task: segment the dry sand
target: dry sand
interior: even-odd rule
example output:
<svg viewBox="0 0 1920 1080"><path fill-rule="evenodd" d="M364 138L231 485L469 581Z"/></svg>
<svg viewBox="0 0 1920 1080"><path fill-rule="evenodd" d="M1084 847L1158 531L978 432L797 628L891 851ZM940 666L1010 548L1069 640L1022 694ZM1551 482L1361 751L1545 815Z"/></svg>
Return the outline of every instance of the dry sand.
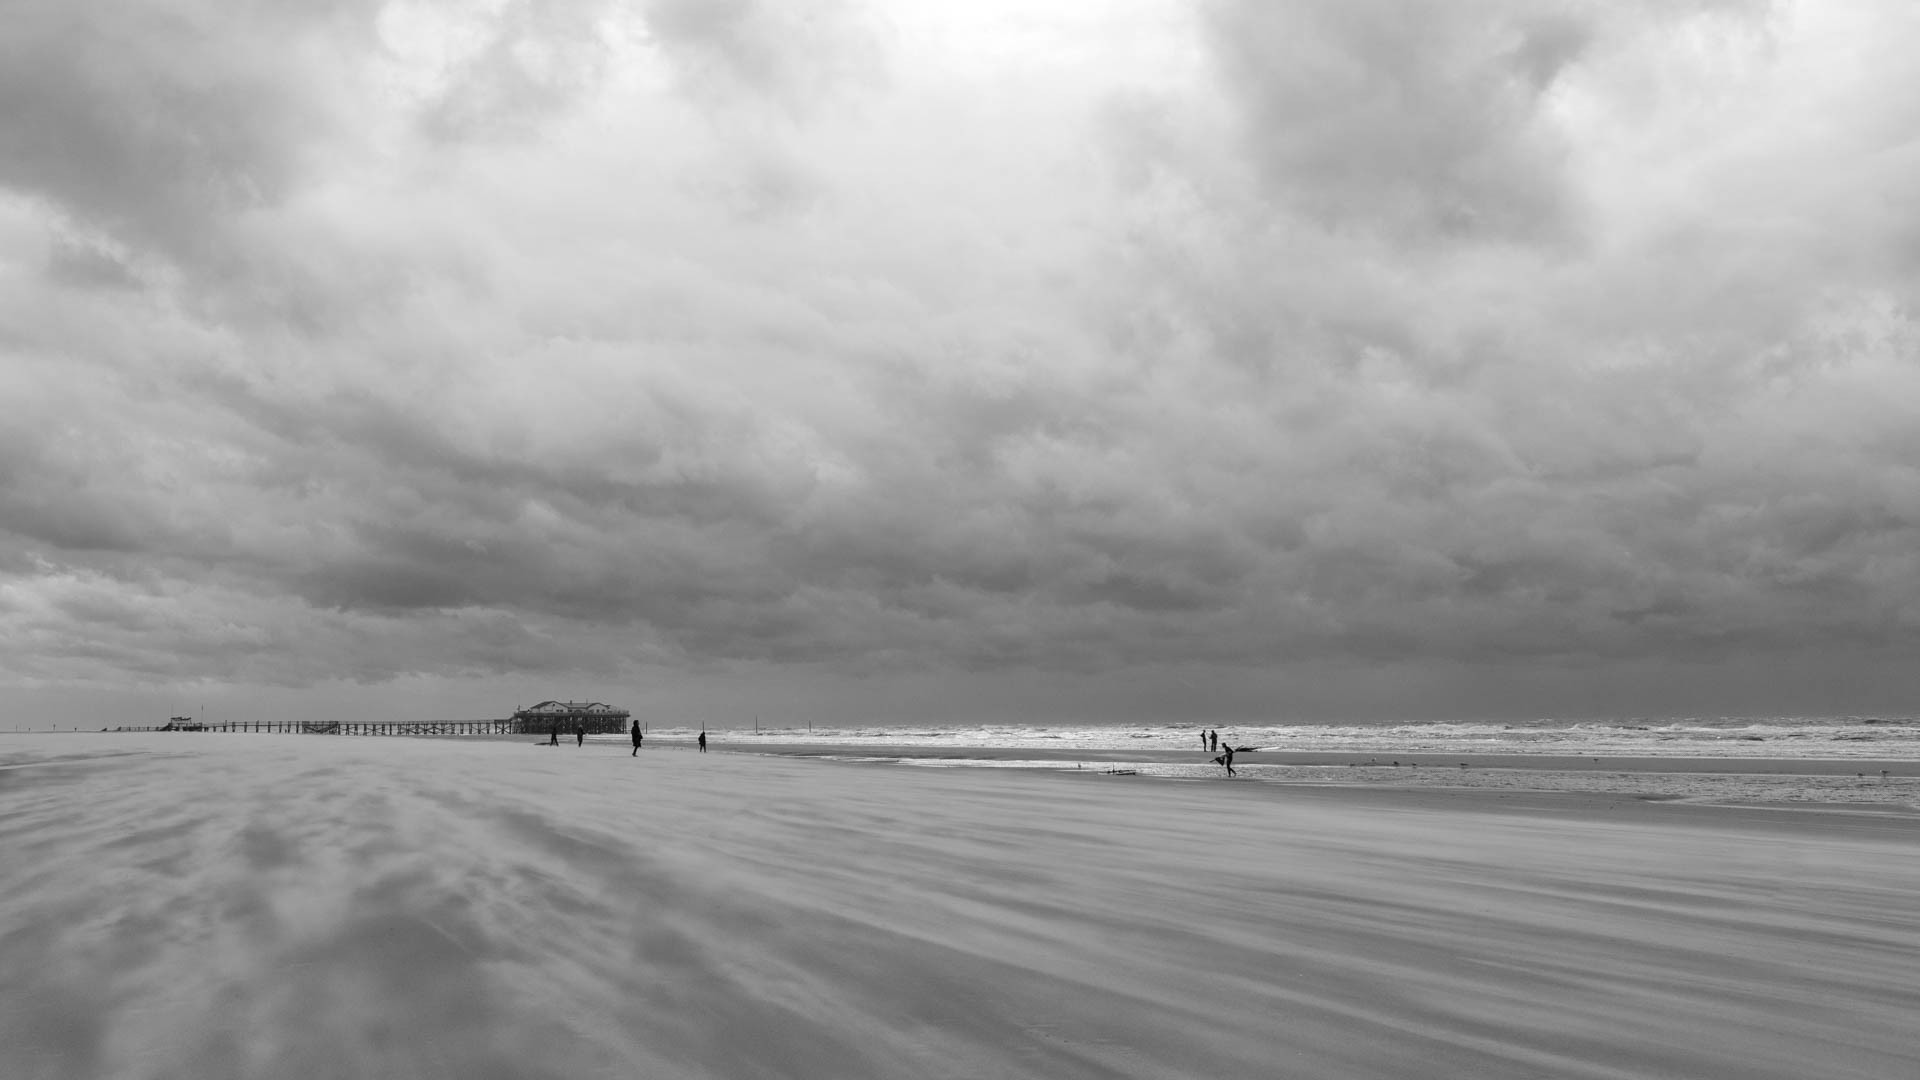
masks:
<svg viewBox="0 0 1920 1080"><path fill-rule="evenodd" d="M1190 782L1060 772L879 767L761 756L519 742L209 734L0 736L0 1077L37 1078L612 1077L1548 1077L1907 1078L1920 1075L1920 822L1897 814L1676 805L1608 794Z"/></svg>

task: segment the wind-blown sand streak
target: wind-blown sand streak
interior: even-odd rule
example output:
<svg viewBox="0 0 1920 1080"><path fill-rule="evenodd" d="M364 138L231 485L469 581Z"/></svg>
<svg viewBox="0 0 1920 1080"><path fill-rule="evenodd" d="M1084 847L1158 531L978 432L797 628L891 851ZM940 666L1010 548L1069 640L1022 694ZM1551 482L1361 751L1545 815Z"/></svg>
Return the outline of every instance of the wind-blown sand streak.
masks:
<svg viewBox="0 0 1920 1080"><path fill-rule="evenodd" d="M1164 783L1141 777L863 767L774 757L511 743L272 736L46 735L0 739L0 1073L10 1078L291 1076L474 1077L1896 1077L1920 1075L1920 925L1910 906L1920 887L1920 830L1905 816L1702 808L1573 796Z"/></svg>

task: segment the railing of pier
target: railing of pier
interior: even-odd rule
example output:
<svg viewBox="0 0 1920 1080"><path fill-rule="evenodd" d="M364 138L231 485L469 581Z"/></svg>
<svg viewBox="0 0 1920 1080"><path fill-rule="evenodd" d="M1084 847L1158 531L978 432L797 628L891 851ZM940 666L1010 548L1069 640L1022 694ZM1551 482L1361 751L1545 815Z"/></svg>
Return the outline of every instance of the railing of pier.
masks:
<svg viewBox="0 0 1920 1080"><path fill-rule="evenodd" d="M344 734L373 736L428 735L449 736L521 734L511 719L473 721L239 721L174 725L121 726L111 729L117 732L262 733L281 734ZM569 728L562 735L573 734Z"/></svg>
<svg viewBox="0 0 1920 1080"><path fill-rule="evenodd" d="M372 736L427 736L514 735L550 737L555 729L553 725L514 719L493 719L472 721L240 721L116 727L111 730L121 732L162 732L267 733L328 734ZM626 719L594 718L578 724L590 735L626 734ZM560 724L556 730L562 739L572 737L576 730L575 724Z"/></svg>

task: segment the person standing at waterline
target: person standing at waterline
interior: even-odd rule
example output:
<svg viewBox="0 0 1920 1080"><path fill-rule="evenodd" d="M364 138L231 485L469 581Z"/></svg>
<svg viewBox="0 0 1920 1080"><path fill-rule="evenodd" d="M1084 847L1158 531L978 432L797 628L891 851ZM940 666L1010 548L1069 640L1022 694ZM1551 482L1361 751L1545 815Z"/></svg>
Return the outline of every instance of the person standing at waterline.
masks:
<svg viewBox="0 0 1920 1080"><path fill-rule="evenodd" d="M633 749L631 756L637 756L637 752L641 748L644 736L639 722L636 719L632 724L630 733Z"/></svg>
<svg viewBox="0 0 1920 1080"><path fill-rule="evenodd" d="M703 730L698 737L698 746L699 752L707 752L707 739L706 732Z"/></svg>

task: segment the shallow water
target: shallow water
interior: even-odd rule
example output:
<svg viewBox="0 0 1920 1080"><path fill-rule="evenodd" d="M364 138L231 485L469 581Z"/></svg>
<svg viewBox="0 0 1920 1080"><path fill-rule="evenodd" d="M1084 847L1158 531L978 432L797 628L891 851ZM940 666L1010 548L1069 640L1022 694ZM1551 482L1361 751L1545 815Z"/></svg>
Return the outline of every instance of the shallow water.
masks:
<svg viewBox="0 0 1920 1080"><path fill-rule="evenodd" d="M1237 761L1235 782L1509 791L1602 793L1634 798L1751 805L1790 804L1841 806L1920 815L1920 776L1774 774L1577 769L1457 768L1378 765L1269 765ZM935 768L969 767L1050 769L1124 774L1179 780L1222 780L1224 770L1212 764L972 758L865 758Z"/></svg>

